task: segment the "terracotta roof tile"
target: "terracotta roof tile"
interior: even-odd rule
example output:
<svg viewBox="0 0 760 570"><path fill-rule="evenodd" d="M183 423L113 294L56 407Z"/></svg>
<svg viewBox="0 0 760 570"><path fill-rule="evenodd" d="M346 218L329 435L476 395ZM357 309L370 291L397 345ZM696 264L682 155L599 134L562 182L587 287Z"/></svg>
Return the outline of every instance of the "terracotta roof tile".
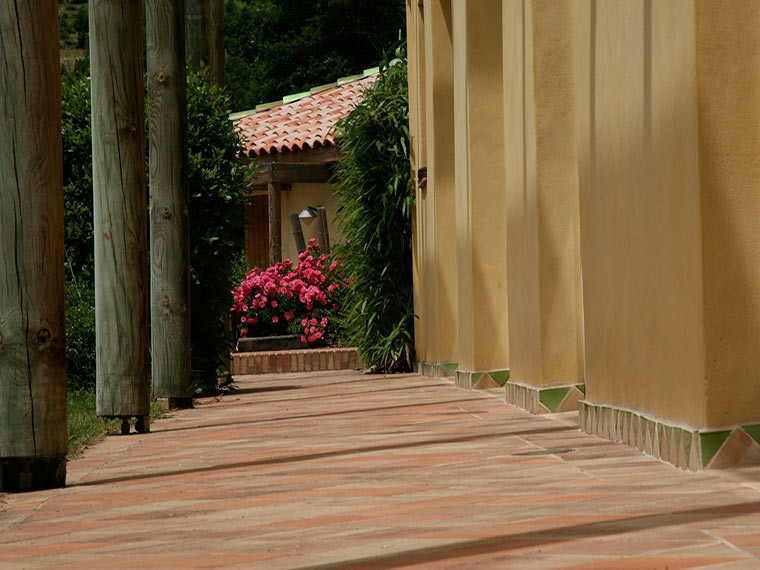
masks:
<svg viewBox="0 0 760 570"><path fill-rule="evenodd" d="M338 85L325 89L324 86L303 94L294 95L297 99L274 106L267 104L260 106L261 110L235 120L235 124L246 140L246 154L251 157L288 151L302 150L334 145L333 131L336 123L350 113L362 101L364 91L373 85L379 74L374 73L346 82L339 81Z"/></svg>

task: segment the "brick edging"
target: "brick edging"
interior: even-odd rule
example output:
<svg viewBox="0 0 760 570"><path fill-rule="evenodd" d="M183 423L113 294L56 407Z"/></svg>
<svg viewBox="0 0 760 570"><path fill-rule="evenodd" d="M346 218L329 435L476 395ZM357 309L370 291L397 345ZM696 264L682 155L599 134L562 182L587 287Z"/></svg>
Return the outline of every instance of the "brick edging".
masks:
<svg viewBox="0 0 760 570"><path fill-rule="evenodd" d="M318 348L310 349L231 353L230 370L232 376L274 373L301 372L340 370L348 370L355 369L362 364L358 360L356 347L347 347L343 348Z"/></svg>

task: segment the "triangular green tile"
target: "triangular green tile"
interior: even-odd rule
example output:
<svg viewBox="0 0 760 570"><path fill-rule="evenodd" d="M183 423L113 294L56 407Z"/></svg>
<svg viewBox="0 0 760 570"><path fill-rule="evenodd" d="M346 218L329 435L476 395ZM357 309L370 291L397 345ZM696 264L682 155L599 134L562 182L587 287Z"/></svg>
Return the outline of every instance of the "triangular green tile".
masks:
<svg viewBox="0 0 760 570"><path fill-rule="evenodd" d="M504 386L508 380L510 376L510 370L502 370L500 371L492 371L488 373L494 381L501 386Z"/></svg>
<svg viewBox="0 0 760 570"><path fill-rule="evenodd" d="M586 393L585 384L576 384L575 387L581 391L584 395L584 397Z"/></svg>
<svg viewBox="0 0 760 570"><path fill-rule="evenodd" d="M472 372L470 377L471 383L471 387L474 387L483 374L482 372Z"/></svg>
<svg viewBox="0 0 760 570"><path fill-rule="evenodd" d="M760 443L760 424L756 424L758 425L754 425L742 426L742 427L756 442Z"/></svg>
<svg viewBox="0 0 760 570"><path fill-rule="evenodd" d="M540 390L539 397L540 402L544 404L551 412L556 412L565 397L570 390L570 387L561 387L559 388L553 388Z"/></svg>
<svg viewBox="0 0 760 570"><path fill-rule="evenodd" d="M440 366L440 368L444 370L448 376L452 376L456 370L458 366L458 363L442 363L438 365Z"/></svg>
<svg viewBox="0 0 760 570"><path fill-rule="evenodd" d="M730 434L730 430L723 430L725 431L705 432L699 434L702 454L702 466L705 467L727 439Z"/></svg>
<svg viewBox="0 0 760 570"><path fill-rule="evenodd" d="M682 467L688 468L690 457L692 437L692 432L684 430L682 433L682 441L681 445L684 451L685 459L685 465Z"/></svg>

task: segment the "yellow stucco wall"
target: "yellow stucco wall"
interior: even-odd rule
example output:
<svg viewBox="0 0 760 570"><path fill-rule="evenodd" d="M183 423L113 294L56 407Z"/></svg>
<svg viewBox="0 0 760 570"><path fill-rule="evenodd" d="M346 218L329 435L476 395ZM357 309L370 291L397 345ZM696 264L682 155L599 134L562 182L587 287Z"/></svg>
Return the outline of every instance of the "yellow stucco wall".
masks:
<svg viewBox="0 0 760 570"><path fill-rule="evenodd" d="M583 382L582 359L582 318L580 288L577 145L575 103L574 31L571 4L545 0L509 0L504 2L504 32L505 154L507 202L510 352L511 379L538 386Z"/></svg>
<svg viewBox="0 0 760 570"><path fill-rule="evenodd" d="M429 226L429 238L431 246L431 264L430 271L434 277L426 293L430 301L429 359L433 362L449 363L458 361L458 310L456 249L455 212L454 147L451 143L454 136L454 115L452 27L451 0L428 0L424 3L425 17L425 35L426 75L429 87L426 91L426 132L435 132L436 137L427 137L427 158L426 213Z"/></svg>
<svg viewBox="0 0 760 570"><path fill-rule="evenodd" d="M578 16L589 21L590 59L587 70L590 93L584 104L588 108L589 178L581 187L580 202L586 354L586 391L589 401L631 408L691 425L705 425L699 184L693 2L687 0L662 3L615 1L588 3Z"/></svg>
<svg viewBox="0 0 760 570"><path fill-rule="evenodd" d="M706 424L714 426L760 422L760 239L760 3L754 0L733 0L729 2L696 2L696 58L699 129L699 154L701 185L702 273L704 284L704 302L706 401Z"/></svg>
<svg viewBox="0 0 760 570"><path fill-rule="evenodd" d="M409 0L416 24L410 26L410 70L414 149L418 167L453 150L455 252L457 261L458 359L461 370L511 369L511 378L540 386L585 380L588 402L627 409L692 428L708 429L760 422L760 197L760 5L754 0L716 1L696 0L463 0L450 3L453 68L453 136L429 109L448 95L432 92L430 81L445 65L425 61L435 50L419 50L420 41L434 47L443 32L429 22L422 26L417 0ZM416 223L416 291L421 300L419 354L434 354L431 334L440 340L441 290L448 277L437 270L441 251L452 249L435 197L420 192ZM442 0L426 0L427 18Z"/></svg>
<svg viewBox="0 0 760 570"><path fill-rule="evenodd" d="M478 2L454 2L453 7L454 65L454 86L456 214L459 315L459 369L466 371L501 370L509 368L509 349L507 315L506 228L506 204L504 160L501 0L482 0Z"/></svg>
<svg viewBox="0 0 760 570"><path fill-rule="evenodd" d="M337 243L340 238L339 229L337 221L337 204L333 194L333 189L330 185L322 183L294 183L291 190L281 192L281 213L282 253L283 259L288 258L296 262L298 253L289 218L290 213L299 213L308 206L324 206L327 211L330 241L331 245ZM308 245L310 239L318 239L318 223L316 218L310 220L300 219L306 245Z"/></svg>

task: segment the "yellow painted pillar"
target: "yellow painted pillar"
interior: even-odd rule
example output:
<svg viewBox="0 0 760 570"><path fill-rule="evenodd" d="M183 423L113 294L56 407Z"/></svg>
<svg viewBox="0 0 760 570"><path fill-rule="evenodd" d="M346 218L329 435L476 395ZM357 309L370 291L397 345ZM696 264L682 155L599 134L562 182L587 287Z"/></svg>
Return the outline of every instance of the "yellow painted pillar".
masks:
<svg viewBox="0 0 760 570"><path fill-rule="evenodd" d="M424 28L426 89L425 94L427 158L427 179L424 188L425 214L429 242L428 255L426 298L428 305L426 348L427 359L422 362L422 373L428 376L451 376L457 367L458 342L458 314L456 249L454 180L455 164L454 152L453 52L451 22L451 0L425 0L424 5Z"/></svg>
<svg viewBox="0 0 760 570"><path fill-rule="evenodd" d="M581 247L583 268L586 400L581 404L581 426L588 431L633 445L669 462L691 469L760 462L760 349L760 198L760 108L757 104L760 80L760 10L752 0L720 3L673 0L667 2L593 1L580 3L577 16L586 26L588 60L577 68L585 73L585 105L584 164L580 172Z"/></svg>
<svg viewBox="0 0 760 570"><path fill-rule="evenodd" d="M576 99L573 14L571 4L552 0L506 0L503 5L505 128L505 155L507 202L510 381L506 385L507 402L538 413L578 410L578 400L583 398L582 312L581 308L578 199L578 169L575 106Z"/></svg>
<svg viewBox="0 0 760 570"><path fill-rule="evenodd" d="M456 249L458 269L459 358L456 373L457 386L470 388L496 388L504 385L509 375L508 313L507 308L506 204L504 158L501 0L462 0L453 3L452 21L454 40L455 192L456 200Z"/></svg>
<svg viewBox="0 0 760 570"><path fill-rule="evenodd" d="M425 182L419 183L418 172L426 166L427 147L426 143L425 106L425 77L424 22L423 7L418 0L407 0L406 6L407 22L407 35L409 106L411 143L411 164L413 180L415 180L415 206L412 218L413 282L414 309L417 316L414 327L416 360L421 363L427 361L428 355L427 343L428 315L427 289L429 285L426 270L426 226L424 200L425 196L424 190Z"/></svg>

